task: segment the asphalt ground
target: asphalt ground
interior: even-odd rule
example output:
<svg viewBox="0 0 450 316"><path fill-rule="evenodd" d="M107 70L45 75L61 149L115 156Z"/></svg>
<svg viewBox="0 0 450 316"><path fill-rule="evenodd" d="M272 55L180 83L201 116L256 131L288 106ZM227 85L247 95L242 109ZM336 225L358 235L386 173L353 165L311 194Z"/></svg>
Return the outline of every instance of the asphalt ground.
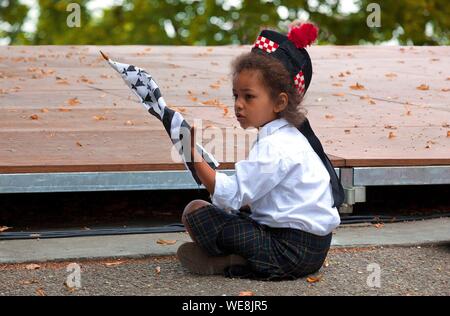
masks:
<svg viewBox="0 0 450 316"><path fill-rule="evenodd" d="M39 263L33 266L29 264L0 264L0 295L62 296L123 295L165 296L169 295L186 296L200 295L229 296L237 296L242 292L250 292L256 296L317 295L399 295L403 296L424 295L450 295L450 243L442 245L393 247L332 248L324 265L320 271L309 278L303 278L292 281L268 282L243 279L228 279L221 276L201 276L190 274L182 268L175 256L151 257L141 259L101 260L92 260L76 262L80 269L80 275L75 275L78 266L69 266L70 262ZM75 288L79 280L81 287Z"/></svg>

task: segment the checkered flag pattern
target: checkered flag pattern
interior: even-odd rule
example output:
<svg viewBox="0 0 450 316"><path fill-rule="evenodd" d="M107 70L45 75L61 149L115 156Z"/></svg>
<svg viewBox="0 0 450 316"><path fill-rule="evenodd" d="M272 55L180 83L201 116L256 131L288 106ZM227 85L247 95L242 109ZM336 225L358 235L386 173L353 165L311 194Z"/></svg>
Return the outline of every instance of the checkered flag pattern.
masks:
<svg viewBox="0 0 450 316"><path fill-rule="evenodd" d="M278 44L262 36L259 36L256 41L254 47L258 48L265 51L269 53L272 53L276 51L279 46Z"/></svg>
<svg viewBox="0 0 450 316"><path fill-rule="evenodd" d="M158 119L162 121L163 125L170 137L173 144L183 159L186 168L190 170L195 180L200 186L201 182L191 161L190 148L190 127L181 114L171 109L167 106L165 101L158 86L150 74L141 68L131 65L120 63L109 59L106 55L101 52L102 56L107 60L111 67L119 73L129 88L136 94L147 111ZM209 153L197 142L196 148L199 153L212 168L216 169L219 165L215 158Z"/></svg>
<svg viewBox="0 0 450 316"><path fill-rule="evenodd" d="M302 95L305 93L305 80L304 75L302 71L300 71L296 76L294 79L294 81L295 87L296 87L299 94Z"/></svg>

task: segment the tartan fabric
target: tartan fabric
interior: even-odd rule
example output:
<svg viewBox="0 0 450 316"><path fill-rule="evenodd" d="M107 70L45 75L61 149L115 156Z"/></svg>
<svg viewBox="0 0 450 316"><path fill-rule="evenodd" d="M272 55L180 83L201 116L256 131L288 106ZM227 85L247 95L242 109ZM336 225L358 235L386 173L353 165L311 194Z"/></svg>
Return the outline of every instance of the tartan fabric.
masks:
<svg viewBox="0 0 450 316"><path fill-rule="evenodd" d="M332 233L326 236L318 236L299 230L287 228L274 228L259 224L244 213L236 211L232 215L213 205L207 205L188 215L186 220L198 244L212 256L231 254L236 254L240 255L248 260L250 270L254 273L248 277L269 280L295 279L315 272L320 269L327 255L331 242Z"/></svg>

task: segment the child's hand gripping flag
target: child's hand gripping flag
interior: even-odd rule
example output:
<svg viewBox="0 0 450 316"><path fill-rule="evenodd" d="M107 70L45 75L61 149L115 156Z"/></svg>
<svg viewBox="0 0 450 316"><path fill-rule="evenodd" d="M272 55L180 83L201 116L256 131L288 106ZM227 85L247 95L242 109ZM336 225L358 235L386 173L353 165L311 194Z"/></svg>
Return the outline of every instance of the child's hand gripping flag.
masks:
<svg viewBox="0 0 450 316"><path fill-rule="evenodd" d="M197 175L191 159L191 155L190 134L191 128L180 113L168 108L162 96L159 88L151 76L144 70L135 66L116 62L108 58L104 53L100 52L105 59L122 77L125 82L140 99L147 111L156 117L161 120L175 147L183 159L185 165L191 172L196 182L201 185L201 182ZM211 154L207 152L202 146L197 143L195 147L205 160L214 170L220 165Z"/></svg>

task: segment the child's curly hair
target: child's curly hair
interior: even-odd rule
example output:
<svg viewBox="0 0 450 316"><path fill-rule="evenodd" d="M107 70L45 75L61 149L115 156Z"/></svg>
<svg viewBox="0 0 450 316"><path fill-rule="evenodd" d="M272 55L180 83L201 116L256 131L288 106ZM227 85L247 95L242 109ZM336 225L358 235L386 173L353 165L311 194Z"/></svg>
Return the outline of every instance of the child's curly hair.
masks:
<svg viewBox="0 0 450 316"><path fill-rule="evenodd" d="M282 63L275 58L270 56L249 52L251 53L245 53L235 58L231 63L233 77L245 70L259 70L261 75L260 77L263 83L269 89L269 94L274 102L276 102L279 94L285 92L288 96L288 103L285 109L279 113L279 117L285 118L290 123L296 127L298 127L302 124L306 117L306 111L302 105L301 105L303 98L297 91L293 79Z"/></svg>

